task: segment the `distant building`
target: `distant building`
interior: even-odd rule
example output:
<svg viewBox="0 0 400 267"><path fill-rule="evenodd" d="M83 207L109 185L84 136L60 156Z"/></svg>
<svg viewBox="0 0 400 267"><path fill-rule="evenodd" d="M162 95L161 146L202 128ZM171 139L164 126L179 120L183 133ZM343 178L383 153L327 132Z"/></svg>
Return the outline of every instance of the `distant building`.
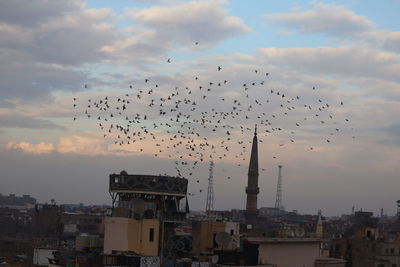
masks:
<svg viewBox="0 0 400 267"><path fill-rule="evenodd" d="M82 233L75 237L75 251L92 251L96 250L100 251L103 250L103 239L100 235L96 235L90 234Z"/></svg>
<svg viewBox="0 0 400 267"><path fill-rule="evenodd" d="M11 194L7 196L0 194L0 207L6 207L14 209L30 209L34 208L37 200L29 195L24 195L20 197L16 196L14 195L16 194Z"/></svg>
<svg viewBox="0 0 400 267"><path fill-rule="evenodd" d="M377 228L372 228L367 227L363 228L359 228L355 233L355 235L352 239L352 267L400 267L400 238L399 236L391 238L389 237L380 237Z"/></svg>
<svg viewBox="0 0 400 267"><path fill-rule="evenodd" d="M36 204L32 220L33 222L33 235L35 239L40 240L40 244L44 246L58 246L61 240L62 232L63 231L62 226L61 220L62 214L62 210L59 206L52 204L44 204L42 205Z"/></svg>

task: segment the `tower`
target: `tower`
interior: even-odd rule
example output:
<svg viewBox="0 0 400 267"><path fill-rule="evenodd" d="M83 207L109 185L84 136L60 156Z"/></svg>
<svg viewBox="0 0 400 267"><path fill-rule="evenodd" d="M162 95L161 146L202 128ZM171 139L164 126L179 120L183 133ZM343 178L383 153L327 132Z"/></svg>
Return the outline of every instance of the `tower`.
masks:
<svg viewBox="0 0 400 267"><path fill-rule="evenodd" d="M321 210L319 210L318 215L318 219L316 227L316 231L315 233L317 238L322 238L323 236L323 227L322 218L322 214Z"/></svg>
<svg viewBox="0 0 400 267"><path fill-rule="evenodd" d="M279 170L278 175L277 190L276 194L275 209L279 210L283 210L282 201L282 174L281 176L282 165L280 165L278 166Z"/></svg>
<svg viewBox="0 0 400 267"><path fill-rule="evenodd" d="M245 215L247 223L254 225L257 215L257 195L259 194L258 179L259 174L258 165L258 161L257 128L257 124L255 127L255 131L253 139L250 160L249 164L248 177L248 184L246 188L247 199L246 202L246 211Z"/></svg>
<svg viewBox="0 0 400 267"><path fill-rule="evenodd" d="M211 214L209 214L213 211L214 207L214 199L213 180L213 170L214 164L212 160L210 163L209 172L208 187L206 205L206 213L209 217Z"/></svg>

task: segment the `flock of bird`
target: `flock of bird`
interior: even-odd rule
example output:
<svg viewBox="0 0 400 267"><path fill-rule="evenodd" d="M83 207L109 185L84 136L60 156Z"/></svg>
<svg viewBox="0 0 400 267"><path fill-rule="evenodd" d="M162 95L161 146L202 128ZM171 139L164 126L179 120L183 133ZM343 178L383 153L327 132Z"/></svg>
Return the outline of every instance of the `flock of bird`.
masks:
<svg viewBox="0 0 400 267"><path fill-rule="evenodd" d="M233 159L239 167L247 168L253 133L256 124L260 143L264 142L262 137L273 135L279 136L281 141L277 145L281 147L297 142L296 134L307 129L323 128L330 132L322 134L321 141L327 144L332 143L345 127L350 127L349 119L336 115L334 111L344 106L343 100L336 103L328 103L321 98L316 87L306 89L315 97L307 101L299 95L293 95L282 89L271 88L269 84L270 73L259 70L249 70L250 81L232 82L225 77L210 81L198 76L190 78L187 86L175 86L158 84L156 78L147 78L140 82L126 85L124 92L117 96L105 95L96 98L82 99L73 98L73 106L78 114L73 120L84 118L95 121L104 138L111 138L116 146L121 149L160 157L173 159L177 176L194 179L194 182L200 184L200 180L195 177L194 170L202 164L212 161ZM215 66L215 77L224 77L224 70L222 66ZM306 150L314 150L314 146L308 146ZM271 159L277 159L279 155L271 155ZM89 85L85 84L83 88L88 89ZM167 63L171 63L171 59L167 59ZM198 189L199 194L204 189Z"/></svg>

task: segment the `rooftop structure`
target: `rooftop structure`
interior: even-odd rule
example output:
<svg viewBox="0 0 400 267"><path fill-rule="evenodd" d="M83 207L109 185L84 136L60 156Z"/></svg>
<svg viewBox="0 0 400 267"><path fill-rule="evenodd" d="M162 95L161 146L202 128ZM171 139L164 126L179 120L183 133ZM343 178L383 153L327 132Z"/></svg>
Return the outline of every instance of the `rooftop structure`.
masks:
<svg viewBox="0 0 400 267"><path fill-rule="evenodd" d="M121 194L125 193L134 194L137 196L142 195L159 195L170 196L185 197L187 192L187 188L188 180L184 178L172 177L166 176L144 175L128 175L124 170L119 174L111 174L110 177L109 192L113 195Z"/></svg>
<svg viewBox="0 0 400 267"><path fill-rule="evenodd" d="M165 176L143 175L131 175L122 170L119 174L111 174L109 180L109 191L112 198L112 216L117 218L106 220L106 226L105 247L109 250L116 250L125 251L132 250L142 255L158 255L163 259L174 259L176 254L176 245L174 242L174 229L176 225L185 222L187 209L182 209L181 200L185 198L186 201L188 180L184 178ZM125 246L120 246L121 242L112 242L116 237L117 231L123 239L123 237L127 238ZM142 242L137 244L135 240L139 238ZM118 247L113 247L113 243L118 244ZM146 234L146 238L141 236L142 234ZM120 226L123 221L124 227ZM126 232L131 234L127 237Z"/></svg>

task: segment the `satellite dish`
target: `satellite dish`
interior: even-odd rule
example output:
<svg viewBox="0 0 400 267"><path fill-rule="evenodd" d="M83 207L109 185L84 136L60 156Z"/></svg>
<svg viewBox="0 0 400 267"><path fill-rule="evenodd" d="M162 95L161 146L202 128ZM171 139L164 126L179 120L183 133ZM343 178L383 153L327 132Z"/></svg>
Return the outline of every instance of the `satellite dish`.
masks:
<svg viewBox="0 0 400 267"><path fill-rule="evenodd" d="M216 234L215 239L216 243L220 246L223 247L227 247L232 240L231 235L225 232L220 232Z"/></svg>
<svg viewBox="0 0 400 267"><path fill-rule="evenodd" d="M211 256L211 261L213 264L217 264L219 259L219 256L218 255L215 255Z"/></svg>

